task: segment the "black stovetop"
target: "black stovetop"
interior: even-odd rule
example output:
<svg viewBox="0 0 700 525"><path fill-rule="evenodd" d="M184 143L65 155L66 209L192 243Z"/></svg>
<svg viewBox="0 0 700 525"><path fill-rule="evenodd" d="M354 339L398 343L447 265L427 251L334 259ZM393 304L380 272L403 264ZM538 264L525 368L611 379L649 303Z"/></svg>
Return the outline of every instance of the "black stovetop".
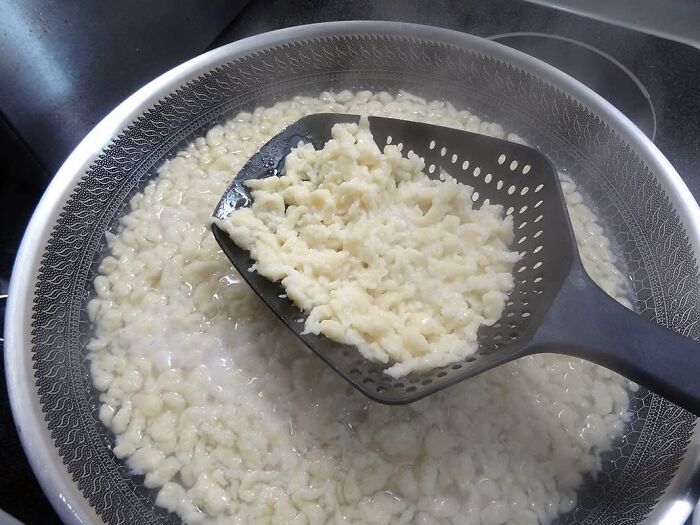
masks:
<svg viewBox="0 0 700 525"><path fill-rule="evenodd" d="M159 0L145 16L141 10L143 3L132 0L121 2L118 18L107 12L77 9L61 12L52 1L24 1L26 11L36 10L35 16L26 18L28 26L12 32L12 37L37 38L70 48L71 66L67 73L74 86L60 104L52 103L48 93L28 99L27 93L32 93L31 76L19 74L16 81L27 85L8 84L10 78L0 79L0 135L5 151L4 173L0 179L0 295L4 291L21 234L44 186L82 136L120 101L146 81L183 60L211 48L265 31L312 22L358 19L392 20L434 25L494 39L533 54L572 74L614 103L646 133L675 166L696 198L700 201L700 175L694 166L700 158L700 50L683 44L519 0L338 0L258 0L254 3L215 1L205 13L197 13L191 1L174 4ZM58 522L30 472L10 419L6 390L3 383L0 393L0 507L30 524L48 524ZM167 3L167 27L153 33L145 30L144 20L160 20ZM0 27L0 60L6 60L8 29ZM0 19L7 7L13 0L0 0ZM109 83L104 82L105 71L109 71ZM43 50L48 55L54 54L52 48ZM84 26L92 27L85 35Z"/></svg>

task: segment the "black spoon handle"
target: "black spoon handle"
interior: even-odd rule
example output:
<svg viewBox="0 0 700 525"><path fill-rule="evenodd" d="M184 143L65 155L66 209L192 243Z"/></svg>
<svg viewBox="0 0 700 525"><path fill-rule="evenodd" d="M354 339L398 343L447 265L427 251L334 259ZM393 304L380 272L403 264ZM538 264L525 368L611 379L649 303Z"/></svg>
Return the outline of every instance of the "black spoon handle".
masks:
<svg viewBox="0 0 700 525"><path fill-rule="evenodd" d="M700 416L700 344L675 332L642 318L618 303L597 286L580 267L574 267L562 286L529 346L531 352L547 352L562 353L578 357L594 362L621 374L695 414Z"/></svg>

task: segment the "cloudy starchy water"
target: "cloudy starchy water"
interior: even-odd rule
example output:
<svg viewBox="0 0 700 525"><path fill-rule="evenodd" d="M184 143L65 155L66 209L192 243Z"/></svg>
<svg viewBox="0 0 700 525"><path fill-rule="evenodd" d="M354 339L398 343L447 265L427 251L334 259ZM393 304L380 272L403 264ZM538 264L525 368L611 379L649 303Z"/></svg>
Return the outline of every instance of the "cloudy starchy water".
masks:
<svg viewBox="0 0 700 525"><path fill-rule="evenodd" d="M115 454L145 476L145 485L159 490L157 503L192 523L296 523L527 524L546 523L573 507L584 475L597 469L601 453L622 430L628 403L625 380L610 371L581 360L551 355L532 356L512 362L408 406L390 407L373 403L352 389L281 326L230 265L208 228L211 213L233 176L253 153L286 125L307 114L321 112L364 113L436 123L516 140L498 125L441 101L428 102L412 95L345 91L296 98L234 117L211 130L164 163L142 192L133 197L117 231L107 235L109 249L95 281L96 298L88 306L95 334L90 346L92 379L101 393L100 419L116 436ZM563 187L584 265L593 278L610 294L627 305L624 278L617 269L604 231L570 179L564 177Z"/></svg>

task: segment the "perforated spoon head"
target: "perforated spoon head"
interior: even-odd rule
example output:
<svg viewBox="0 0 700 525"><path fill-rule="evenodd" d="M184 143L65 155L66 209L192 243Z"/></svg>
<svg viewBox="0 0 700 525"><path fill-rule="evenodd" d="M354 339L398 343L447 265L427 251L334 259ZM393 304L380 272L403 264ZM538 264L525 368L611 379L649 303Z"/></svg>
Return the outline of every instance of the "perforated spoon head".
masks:
<svg viewBox="0 0 700 525"><path fill-rule="evenodd" d="M249 270L253 263L248 252L235 245L227 234L213 224L213 232L222 249L243 277L270 308L306 345L346 380L370 398L388 404L409 403L527 353L525 346L537 329L575 257L575 245L556 171L547 158L535 149L519 144L450 128L389 118L369 117L370 129L378 145L395 144L406 154L411 151L424 158L428 176L437 178L442 170L474 189L473 198L476 208L486 201L503 205L506 214L513 217L515 239L512 248L520 253L521 258L514 268L515 286L507 302L502 318L491 327L483 326L478 333L479 346L476 353L459 362L423 373L413 373L395 380L383 372L389 366L365 360L355 347L340 344L322 336L303 334L305 315L287 299L281 286ZM320 149L330 138L333 124L359 121L359 116L339 114L315 114L303 118L288 127L263 146L243 168L228 188L214 212L214 217L224 219L235 209L251 205L252 197L244 182L249 179L267 177L281 172L287 154L302 141Z"/></svg>

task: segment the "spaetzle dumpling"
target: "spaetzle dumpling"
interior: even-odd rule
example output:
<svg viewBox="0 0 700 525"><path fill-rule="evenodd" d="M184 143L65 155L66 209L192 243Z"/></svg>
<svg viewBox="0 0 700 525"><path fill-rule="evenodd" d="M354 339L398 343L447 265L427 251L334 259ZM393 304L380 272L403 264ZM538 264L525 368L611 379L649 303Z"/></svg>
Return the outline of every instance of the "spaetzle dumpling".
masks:
<svg viewBox="0 0 700 525"><path fill-rule="evenodd" d="M500 205L485 204L476 210L471 197L474 189L443 173L434 181L423 172L424 160L411 152L404 158L396 145L387 145L382 152L373 139L366 116L357 124L335 124L331 138L320 151L308 144L292 149L286 160L284 174L245 182L252 191L253 206L234 211L226 220L217 222L239 246L250 251L257 273L281 283L290 299L308 313L304 329L356 347L366 359L393 364L385 372L395 377L456 362L477 351L476 333L481 324L491 325L500 317L513 286L512 268L519 255L508 248L513 239L513 222Z"/></svg>

